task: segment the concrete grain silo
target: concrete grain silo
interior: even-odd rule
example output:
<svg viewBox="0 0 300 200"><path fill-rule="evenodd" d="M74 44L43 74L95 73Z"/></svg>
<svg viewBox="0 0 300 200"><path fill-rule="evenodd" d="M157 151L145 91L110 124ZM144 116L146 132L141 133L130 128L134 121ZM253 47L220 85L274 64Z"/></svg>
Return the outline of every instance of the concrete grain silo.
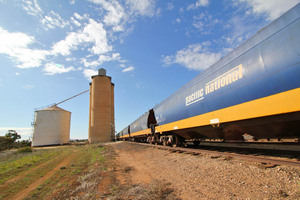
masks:
<svg viewBox="0 0 300 200"><path fill-rule="evenodd" d="M114 114L114 84L111 84L111 106L112 104L111 113L111 140L114 140L115 138L115 125L114 121L115 123Z"/></svg>
<svg viewBox="0 0 300 200"><path fill-rule="evenodd" d="M106 70L102 68L98 70L98 75L92 76L92 81L90 84L90 101L89 124L89 135L88 139L90 143L96 143L110 141L114 138L114 125L115 127L114 118L114 84L110 82L112 77L106 76Z"/></svg>
<svg viewBox="0 0 300 200"><path fill-rule="evenodd" d="M54 106L41 110L35 111L34 131L33 135L32 146L39 146L56 145L60 145L69 143L70 133L70 126L71 112L65 110L55 105Z"/></svg>

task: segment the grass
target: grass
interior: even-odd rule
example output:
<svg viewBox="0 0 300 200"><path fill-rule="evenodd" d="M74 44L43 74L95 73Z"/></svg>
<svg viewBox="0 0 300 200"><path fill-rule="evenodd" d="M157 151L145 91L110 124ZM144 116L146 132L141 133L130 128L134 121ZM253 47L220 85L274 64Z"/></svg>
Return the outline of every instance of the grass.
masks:
<svg viewBox="0 0 300 200"><path fill-rule="evenodd" d="M16 153L29 153L33 151L31 147L27 146L28 147L25 147L17 149Z"/></svg>
<svg viewBox="0 0 300 200"><path fill-rule="evenodd" d="M103 155L104 147L100 146L94 146L93 148L89 148L88 151L89 156L90 154L90 164L93 164L97 162L102 163L106 161L104 160L106 160L104 156L100 156L98 155Z"/></svg>
<svg viewBox="0 0 300 200"><path fill-rule="evenodd" d="M99 147L95 145L87 145L85 146L80 146L74 147L78 150L76 152L77 156L72 160L70 164L63 169L58 170L53 176L41 185L39 189L34 190L26 199L30 200L41 199L58 199L54 196L59 196L59 199L69 199L76 196L77 199L84 199L84 197L78 197L81 195L86 195L91 196L95 195L94 191L97 184L97 174L101 172L105 168L103 167L105 159L103 152L105 151L105 147Z"/></svg>
<svg viewBox="0 0 300 200"><path fill-rule="evenodd" d="M148 184L137 184L133 185L121 186L122 187L116 189L117 194L111 198L109 199L114 200L130 199L147 200L178 200L178 199L174 193L173 195L173 189L170 188L170 184L156 180L155 180Z"/></svg>
<svg viewBox="0 0 300 200"><path fill-rule="evenodd" d="M17 178L15 181L4 184L1 189L0 194L0 199L4 197L11 200L15 193L20 191L28 187L32 183L36 180L44 176L48 172L52 170L56 165L58 163L63 159L70 153L70 149L65 149L65 151L50 150L32 153L22 154L25 156L21 158L19 156L16 160L10 159L10 162L3 163L0 161L4 166L14 166L15 168L14 162L22 161L19 163L30 163L34 162L36 165L30 165L31 168L27 169L24 165L21 165L23 170L17 171L12 171L15 172L13 177ZM6 172L6 179L3 180L10 179Z"/></svg>
<svg viewBox="0 0 300 200"><path fill-rule="evenodd" d="M0 198L11 199L18 193L22 193L23 190L42 177L48 172L56 167L57 169L53 175L31 191L25 200L54 199L113 199L130 199L134 197L136 199L176 199L172 192L168 184L160 182L154 182L147 185L143 184L133 185L132 184L120 185L116 177L116 173L114 163L110 162L113 158L113 153L109 147L98 145L79 145L81 146L64 147L60 148L35 150L27 153L16 153L0 154L0 174L7 180L13 177L20 178L10 183L6 183L1 179L4 184L0 184ZM72 156L72 160L63 167L57 168L56 166L69 156ZM133 168L126 168L126 173L133 170Z"/></svg>
<svg viewBox="0 0 300 200"><path fill-rule="evenodd" d="M29 153L23 154L9 153L10 157L4 156L0 157L0 184L3 184L6 180L14 177L25 171L26 171L44 162L45 161L52 159L58 156L61 152L60 150L33 150L35 151Z"/></svg>

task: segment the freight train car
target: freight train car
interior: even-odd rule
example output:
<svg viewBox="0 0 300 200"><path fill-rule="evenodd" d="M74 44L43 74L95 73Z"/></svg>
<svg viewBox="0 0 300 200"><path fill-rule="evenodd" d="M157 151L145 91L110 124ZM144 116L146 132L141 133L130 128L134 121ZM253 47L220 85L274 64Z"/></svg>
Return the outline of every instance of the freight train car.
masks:
<svg viewBox="0 0 300 200"><path fill-rule="evenodd" d="M198 141L212 139L226 142L235 141L245 141L246 138L254 140L285 141L299 141L300 135L300 41L300 3L269 25L258 32L251 38L196 77L162 102L147 112L119 133L119 139L128 139L141 141L171 143L176 144L189 140Z"/></svg>

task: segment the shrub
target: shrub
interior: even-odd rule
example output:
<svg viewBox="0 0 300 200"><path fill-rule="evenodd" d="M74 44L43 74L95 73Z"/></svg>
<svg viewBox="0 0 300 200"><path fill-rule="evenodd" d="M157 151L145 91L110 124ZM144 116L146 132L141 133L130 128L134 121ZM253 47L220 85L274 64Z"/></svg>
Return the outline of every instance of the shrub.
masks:
<svg viewBox="0 0 300 200"><path fill-rule="evenodd" d="M17 151L17 153L25 153L32 152L32 148L28 146L27 147L19 148Z"/></svg>
<svg viewBox="0 0 300 200"><path fill-rule="evenodd" d="M0 136L0 152L1 150L5 150L11 148L12 148L14 142L12 138L3 136Z"/></svg>
<svg viewBox="0 0 300 200"><path fill-rule="evenodd" d="M29 146L31 146L31 141L27 140L21 140L23 141L18 141L14 142L13 147L15 148L19 148Z"/></svg>

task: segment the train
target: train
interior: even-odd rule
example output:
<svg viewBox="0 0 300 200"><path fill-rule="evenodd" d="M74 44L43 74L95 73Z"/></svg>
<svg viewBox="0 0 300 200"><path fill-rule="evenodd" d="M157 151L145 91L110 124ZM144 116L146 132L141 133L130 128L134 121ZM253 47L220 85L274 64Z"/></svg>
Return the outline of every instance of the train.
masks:
<svg viewBox="0 0 300 200"><path fill-rule="evenodd" d="M146 112L116 135L117 140L126 140L178 146L190 141L197 145L202 141L239 142L254 141L277 142L291 142L299 144L300 132L300 15L300 3L262 29L249 39L201 73L181 88L157 105Z"/></svg>

